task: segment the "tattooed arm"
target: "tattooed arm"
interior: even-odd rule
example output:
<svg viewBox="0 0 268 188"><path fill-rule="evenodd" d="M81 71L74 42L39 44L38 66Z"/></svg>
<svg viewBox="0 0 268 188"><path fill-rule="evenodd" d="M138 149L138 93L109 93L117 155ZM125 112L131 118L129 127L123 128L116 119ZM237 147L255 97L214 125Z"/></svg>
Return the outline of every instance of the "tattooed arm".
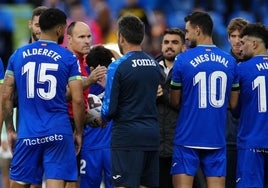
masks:
<svg viewBox="0 0 268 188"><path fill-rule="evenodd" d="M14 148L17 135L14 127L13 116L13 102L15 87L15 81L13 75L6 75L4 80L3 89L2 87L3 91L2 102L3 118L5 122L7 135L8 137L8 142L11 150L13 153L13 148Z"/></svg>

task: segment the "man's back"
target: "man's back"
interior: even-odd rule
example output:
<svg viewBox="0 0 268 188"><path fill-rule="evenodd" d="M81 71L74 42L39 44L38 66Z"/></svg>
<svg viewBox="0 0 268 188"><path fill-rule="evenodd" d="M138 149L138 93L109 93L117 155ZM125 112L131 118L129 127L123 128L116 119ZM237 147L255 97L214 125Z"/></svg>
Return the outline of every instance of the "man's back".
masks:
<svg viewBox="0 0 268 188"><path fill-rule="evenodd" d="M43 41L39 41L23 47L17 50L10 60L8 72L13 71L15 77L15 81L18 93L19 107L19 126L18 137L28 137L43 136L54 133L61 133L72 134L68 117L66 101L66 87L72 76L76 76L80 74L78 71L77 59L67 50L53 42Z"/></svg>
<svg viewBox="0 0 268 188"><path fill-rule="evenodd" d="M129 52L123 57L111 64L108 69L108 77L113 77L113 80L107 82L105 95L110 98L104 97L104 100L110 100L109 102L104 101L105 106L103 108L108 115L108 116L113 117L112 141L112 147L124 147L151 148L158 148L159 130L157 120L156 97L157 90L161 75L158 65L152 58L143 52Z"/></svg>
<svg viewBox="0 0 268 188"><path fill-rule="evenodd" d="M240 123L238 137L238 147L246 149L249 148L268 148L267 137L268 128L267 117L267 94L265 88L268 88L267 77L268 77L267 64L268 55L259 55L254 57L249 60L242 63L238 65L238 72L240 83L240 94L241 110Z"/></svg>
<svg viewBox="0 0 268 188"><path fill-rule="evenodd" d="M180 54L175 61L173 75L173 81L182 85L182 102L178 125L176 130L177 132L175 139L175 144L187 146L216 147L221 147L225 146L225 141L224 128L225 124L227 103L234 79L235 67L236 66L235 61L231 56L225 53L213 45L201 45L189 50L185 53Z"/></svg>

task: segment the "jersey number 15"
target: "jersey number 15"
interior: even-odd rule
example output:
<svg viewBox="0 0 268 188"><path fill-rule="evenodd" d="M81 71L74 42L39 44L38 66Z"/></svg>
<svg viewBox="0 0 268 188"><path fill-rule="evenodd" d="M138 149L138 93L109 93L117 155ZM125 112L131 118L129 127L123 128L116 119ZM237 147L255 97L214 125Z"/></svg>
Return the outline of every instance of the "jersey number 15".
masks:
<svg viewBox="0 0 268 188"><path fill-rule="evenodd" d="M45 100L49 100L55 97L56 93L57 80L55 76L50 74L47 74L47 71L57 71L58 69L58 64L44 63L39 64L36 68L36 63L34 62L29 62L23 66L22 71L22 75L27 73L26 78L27 94L27 98L34 98L35 96L35 90L39 97ZM39 88L35 88L36 84L35 85L35 81L39 84L43 85L47 83L48 85L47 90L41 87ZM38 74L37 75L36 80L34 79L36 75L34 74ZM35 69L37 68L37 73L36 73Z"/></svg>

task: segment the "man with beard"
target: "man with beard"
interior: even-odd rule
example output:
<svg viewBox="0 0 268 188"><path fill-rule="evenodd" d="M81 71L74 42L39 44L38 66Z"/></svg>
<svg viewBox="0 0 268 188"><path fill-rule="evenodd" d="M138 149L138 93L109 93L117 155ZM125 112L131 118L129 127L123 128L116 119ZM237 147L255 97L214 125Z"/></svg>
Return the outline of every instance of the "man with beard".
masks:
<svg viewBox="0 0 268 188"><path fill-rule="evenodd" d="M39 18L42 13L46 10L49 9L45 6L38 6L33 10L31 19L28 22L28 27L30 30L30 36L29 43L31 43L39 40L41 33L40 27L39 24ZM30 188L40 188L43 186L41 185L31 185ZM16 93L15 103L15 107L17 107L17 111L18 111L17 100L17 95ZM18 113L16 113L16 121L18 124Z"/></svg>
<svg viewBox="0 0 268 188"><path fill-rule="evenodd" d="M158 97L157 102L158 112L158 116L160 131L159 168L159 188L172 188L172 176L170 175L171 161L172 163L173 140L178 114L179 109L175 109L170 106L169 101L169 89L172 72L173 65L176 55L186 50L185 39L185 34L182 30L175 28L169 28L164 31L161 47L162 54L160 58L156 58L161 68L162 73L165 79L161 85L163 92L162 96Z"/></svg>
<svg viewBox="0 0 268 188"><path fill-rule="evenodd" d="M66 14L59 9L49 8L40 15L39 22L41 33L40 40L22 47L16 50L12 55L9 60L3 87L3 112L9 144L14 154L11 163L10 172L11 188L23 188L30 184L35 185L40 185L44 176L47 188L64 188L66 181L77 181L77 176L76 153L80 152L82 140L82 128L85 121L82 80L79 66L77 60L70 51L58 45L62 43L66 26ZM68 85L72 99L72 104L74 111L75 131L74 136L72 130L68 112L66 97L66 86ZM16 133L13 121L13 102L14 90L18 93L19 116L18 129Z"/></svg>
<svg viewBox="0 0 268 188"><path fill-rule="evenodd" d="M253 23L244 27L240 34L241 40L241 45L240 49L242 54L242 57L245 61L237 65L237 72L240 86L239 101L241 110L240 119L238 130L237 146L238 150L237 164L236 185L237 188L253 187L262 188L267 187L268 179L268 125L267 116L268 114L267 107L268 69L267 63L268 57L267 53L268 45L268 30L266 26L260 23Z"/></svg>
<svg viewBox="0 0 268 188"><path fill-rule="evenodd" d="M33 10L31 20L29 20L28 25L28 26L30 30L31 34L30 38L29 43L31 43L35 41L39 40L41 33L40 27L39 24L39 19L40 15L48 8L45 6L40 6L38 7Z"/></svg>
<svg viewBox="0 0 268 188"><path fill-rule="evenodd" d="M238 88L239 84L235 78L236 70L236 63L234 57L215 46L212 39L213 23L211 16L208 13L200 11L195 11L185 17L186 41L188 41L190 49L176 57L173 68L171 83L170 100L172 106L176 108L180 106L180 111L174 138L174 143L171 173L173 176L173 186L176 188L192 188L194 177L200 166L206 178L208 187L212 188L225 188L226 162L226 151L225 130L226 114L228 102L230 96L236 96L237 91L230 91Z"/></svg>

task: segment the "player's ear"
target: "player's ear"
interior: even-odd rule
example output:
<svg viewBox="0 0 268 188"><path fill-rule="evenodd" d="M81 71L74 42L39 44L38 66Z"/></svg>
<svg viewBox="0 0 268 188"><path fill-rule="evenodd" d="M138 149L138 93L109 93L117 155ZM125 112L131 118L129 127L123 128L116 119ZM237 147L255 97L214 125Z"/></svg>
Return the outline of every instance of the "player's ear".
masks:
<svg viewBox="0 0 268 188"><path fill-rule="evenodd" d="M118 37L119 35L119 39L118 39L120 43L124 43L125 39L121 33L119 33Z"/></svg>
<svg viewBox="0 0 268 188"><path fill-rule="evenodd" d="M65 26L63 25L58 25L56 28L56 32L58 36L59 36L63 34L64 34L65 30Z"/></svg>
<svg viewBox="0 0 268 188"><path fill-rule="evenodd" d="M259 47L260 43L261 42L257 40L253 40L253 49L255 49Z"/></svg>
<svg viewBox="0 0 268 188"><path fill-rule="evenodd" d="M66 36L68 41L70 41L71 37L71 35L67 34Z"/></svg>
<svg viewBox="0 0 268 188"><path fill-rule="evenodd" d="M187 48L186 44L183 44L182 47L182 52L184 52L188 49Z"/></svg>
<svg viewBox="0 0 268 188"><path fill-rule="evenodd" d="M200 27L197 25L196 28L197 35L200 35L201 31Z"/></svg>
<svg viewBox="0 0 268 188"><path fill-rule="evenodd" d="M60 26L57 26L56 29L56 33L58 37L61 33L61 30Z"/></svg>

